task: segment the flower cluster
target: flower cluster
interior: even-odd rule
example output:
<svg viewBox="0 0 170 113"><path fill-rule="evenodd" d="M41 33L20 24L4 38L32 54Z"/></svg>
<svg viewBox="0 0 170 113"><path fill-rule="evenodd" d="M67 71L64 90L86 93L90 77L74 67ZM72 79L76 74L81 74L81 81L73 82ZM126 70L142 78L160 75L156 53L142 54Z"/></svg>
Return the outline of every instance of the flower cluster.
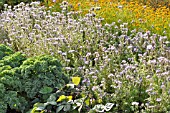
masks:
<svg viewBox="0 0 170 113"><path fill-rule="evenodd" d="M133 30L135 27L137 30L141 28L146 31L150 30L151 31L158 34L163 35L168 35L168 37L170 36L169 21L170 16L169 5L170 3L166 0L159 0L159 2L155 0L143 0L145 1L137 0L128 0L128 3L127 0L94 0L90 1L84 0L69 0L69 9L71 10L78 11L82 11L82 13L80 14L84 15L88 13L89 9L92 11L96 12L96 16L99 17L105 18L106 19L102 22L105 23L112 23L113 21L117 22L120 19L131 24L127 25L130 30ZM52 7L53 10L57 10L59 9L55 6L60 3L60 1L56 1L58 2L53 2Z"/></svg>

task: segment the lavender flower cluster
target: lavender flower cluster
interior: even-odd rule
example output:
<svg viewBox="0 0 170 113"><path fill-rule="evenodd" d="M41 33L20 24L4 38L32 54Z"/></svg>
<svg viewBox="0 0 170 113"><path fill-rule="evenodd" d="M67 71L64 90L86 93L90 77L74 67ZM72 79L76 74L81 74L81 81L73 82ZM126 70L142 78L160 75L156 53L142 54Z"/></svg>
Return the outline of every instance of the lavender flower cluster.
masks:
<svg viewBox="0 0 170 113"><path fill-rule="evenodd" d="M91 101L98 98L98 100L116 103L116 107L119 108L123 107L125 113L128 109L128 105L134 109L146 111L170 111L170 48L166 45L170 44L166 36L162 36L154 34L150 31L144 32L137 32L136 29L130 31L127 26L130 23L124 23L120 20L117 22L113 22L110 24L102 24L103 18L96 18L94 12L90 11L85 16L81 16L81 11L75 12L71 11L67 12L68 3L64 2L61 4L62 12L54 12L46 11L45 7L40 7L38 2L34 2L30 4L26 4L22 3L16 6L12 10L10 6L6 6L6 10L0 15L0 28L3 28L7 32L8 36L3 42L15 49L24 53L28 56L33 56L41 54L50 54L56 56L61 61L65 68L65 72L71 76L79 75L85 79L81 82L86 86L82 87L85 92L89 92L93 94Z"/></svg>

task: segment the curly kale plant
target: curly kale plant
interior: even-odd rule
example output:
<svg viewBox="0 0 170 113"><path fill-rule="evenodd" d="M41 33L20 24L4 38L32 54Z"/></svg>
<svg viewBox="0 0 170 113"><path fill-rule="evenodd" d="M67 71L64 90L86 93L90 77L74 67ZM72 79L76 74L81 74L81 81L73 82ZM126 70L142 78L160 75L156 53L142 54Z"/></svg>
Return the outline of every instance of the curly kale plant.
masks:
<svg viewBox="0 0 170 113"><path fill-rule="evenodd" d="M51 93L56 92L53 90L59 89L68 82L68 78L62 73L62 66L56 58L49 56L44 55L42 56L38 56L33 58L29 58L27 59L25 55L19 52L13 53L13 51L9 48L3 45L0 45L0 52L2 53L0 57L0 113L4 113L8 110L6 109L15 110L21 112L27 112L35 102L45 102L45 100L49 97Z"/></svg>
<svg viewBox="0 0 170 113"><path fill-rule="evenodd" d="M20 75L23 83L22 91L26 92L28 98L33 98L36 96L40 96L44 95L43 99L44 98L46 98L46 94L50 93L51 90L49 89L54 88L58 89L66 83L67 83L68 80L66 76L63 75L62 71L62 67L58 60L53 57L49 56L39 56L31 58L30 58L24 61L22 65L17 69L17 73ZM41 94L43 95L40 95Z"/></svg>

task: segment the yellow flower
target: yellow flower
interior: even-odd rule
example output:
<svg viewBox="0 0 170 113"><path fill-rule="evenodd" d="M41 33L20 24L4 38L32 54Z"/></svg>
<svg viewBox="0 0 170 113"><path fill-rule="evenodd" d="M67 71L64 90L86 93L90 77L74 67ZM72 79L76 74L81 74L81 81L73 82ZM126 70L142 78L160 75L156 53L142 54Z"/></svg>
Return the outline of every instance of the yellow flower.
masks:
<svg viewBox="0 0 170 113"><path fill-rule="evenodd" d="M66 99L66 96L65 95L61 95L57 101L58 102L62 101L62 100Z"/></svg>
<svg viewBox="0 0 170 113"><path fill-rule="evenodd" d="M68 101L72 100L72 96L67 96Z"/></svg>
<svg viewBox="0 0 170 113"><path fill-rule="evenodd" d="M73 99L72 98L74 97L70 96L61 95L57 101L58 102L60 102L66 99L69 101Z"/></svg>
<svg viewBox="0 0 170 113"><path fill-rule="evenodd" d="M79 77L72 77L72 81L75 85L79 85L81 78Z"/></svg>

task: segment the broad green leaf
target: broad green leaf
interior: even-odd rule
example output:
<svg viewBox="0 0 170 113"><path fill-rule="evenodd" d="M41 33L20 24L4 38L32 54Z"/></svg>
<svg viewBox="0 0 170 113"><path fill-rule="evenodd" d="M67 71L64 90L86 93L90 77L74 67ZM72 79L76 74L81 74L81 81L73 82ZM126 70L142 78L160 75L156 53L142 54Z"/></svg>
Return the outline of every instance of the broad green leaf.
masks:
<svg viewBox="0 0 170 113"><path fill-rule="evenodd" d="M39 102L41 100L39 98L35 98L31 103L34 103L32 104Z"/></svg>
<svg viewBox="0 0 170 113"><path fill-rule="evenodd" d="M58 84L57 83L56 88L60 89L64 86L62 84Z"/></svg>
<svg viewBox="0 0 170 113"><path fill-rule="evenodd" d="M72 81L75 85L79 85L81 78L79 77L72 77Z"/></svg>
<svg viewBox="0 0 170 113"><path fill-rule="evenodd" d="M87 98L85 101L86 105L90 105L90 98Z"/></svg>
<svg viewBox="0 0 170 113"><path fill-rule="evenodd" d="M41 88L41 91L40 89L39 93L44 94L48 94L52 92L54 90L50 87L44 86L46 87Z"/></svg>
<svg viewBox="0 0 170 113"><path fill-rule="evenodd" d="M69 111L71 109L71 105L69 104L67 104L65 105L63 110L65 111Z"/></svg>
<svg viewBox="0 0 170 113"><path fill-rule="evenodd" d="M56 99L55 95L50 95L50 96L47 100L47 102L55 101Z"/></svg>
<svg viewBox="0 0 170 113"><path fill-rule="evenodd" d="M46 105L50 105L48 104L52 105L56 105L58 104L54 101L50 101L52 102L47 102Z"/></svg>
<svg viewBox="0 0 170 113"><path fill-rule="evenodd" d="M64 105L60 105L62 106L57 107L56 112L57 113L58 113L63 109Z"/></svg>
<svg viewBox="0 0 170 113"><path fill-rule="evenodd" d="M36 110L40 111L45 109L46 106L42 103L36 103L35 105L34 103L34 108L37 108L34 110Z"/></svg>

